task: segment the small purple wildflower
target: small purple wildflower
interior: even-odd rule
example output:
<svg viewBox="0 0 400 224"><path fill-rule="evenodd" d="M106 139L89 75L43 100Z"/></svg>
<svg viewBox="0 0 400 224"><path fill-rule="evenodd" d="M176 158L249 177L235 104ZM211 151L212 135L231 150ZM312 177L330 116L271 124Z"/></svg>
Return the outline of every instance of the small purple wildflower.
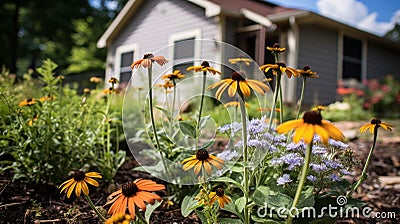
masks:
<svg viewBox="0 0 400 224"><path fill-rule="evenodd" d="M308 175L306 178L310 181L313 182L317 181L317 178L316 177L312 175Z"/></svg>
<svg viewBox="0 0 400 224"><path fill-rule="evenodd" d="M337 169L343 167L343 165L335 161L331 160L326 160L325 163L327 166L333 169Z"/></svg>
<svg viewBox="0 0 400 224"><path fill-rule="evenodd" d="M328 168L327 167L325 164L317 164L314 163L310 164L310 165L313 171L317 172L324 171Z"/></svg>
<svg viewBox="0 0 400 224"><path fill-rule="evenodd" d="M335 181L340 181L340 177L336 174L331 174L330 177L332 180L332 181L337 182Z"/></svg>
<svg viewBox="0 0 400 224"><path fill-rule="evenodd" d="M277 185L285 185L285 184L293 181L290 179L290 175L288 174L284 174L283 176L278 178L277 181Z"/></svg>

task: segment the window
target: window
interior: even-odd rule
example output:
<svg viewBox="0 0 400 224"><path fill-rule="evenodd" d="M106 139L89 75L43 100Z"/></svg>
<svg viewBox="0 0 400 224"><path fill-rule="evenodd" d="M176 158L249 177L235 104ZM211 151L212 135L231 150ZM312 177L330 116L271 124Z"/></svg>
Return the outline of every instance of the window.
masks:
<svg viewBox="0 0 400 224"><path fill-rule="evenodd" d="M170 52L171 56L173 65L173 70L181 70L181 72L185 72L187 67L194 65L194 59L199 58L200 51L199 44L195 41L197 38L201 38L201 33L200 29L197 29L189 31L175 34L171 35L170 40L170 44L174 44L172 48L172 52Z"/></svg>
<svg viewBox="0 0 400 224"><path fill-rule="evenodd" d="M128 45L125 45L118 47L116 51L115 68L115 76L119 79L120 83L125 83L129 82L130 78L131 78L132 70L130 66L137 56L138 54L138 49L136 44L132 44Z"/></svg>
<svg viewBox="0 0 400 224"><path fill-rule="evenodd" d="M361 40L355 39L347 36L343 36L343 47L342 70L342 78L343 80L350 79L355 79L359 81L363 80L362 79L362 70L363 55L362 51L363 49L363 45Z"/></svg>

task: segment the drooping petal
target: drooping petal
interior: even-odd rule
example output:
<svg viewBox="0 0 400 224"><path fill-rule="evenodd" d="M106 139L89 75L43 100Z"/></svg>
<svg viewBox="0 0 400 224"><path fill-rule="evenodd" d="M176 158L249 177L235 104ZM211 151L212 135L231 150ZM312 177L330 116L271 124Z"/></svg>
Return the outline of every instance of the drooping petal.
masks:
<svg viewBox="0 0 400 224"><path fill-rule="evenodd" d="M194 172L197 176L200 171L202 167L202 163L201 162L197 164L196 164L194 168Z"/></svg>
<svg viewBox="0 0 400 224"><path fill-rule="evenodd" d="M85 195L89 195L89 190L87 185L85 181L82 181L81 186L82 184L82 190Z"/></svg>
<svg viewBox="0 0 400 224"><path fill-rule="evenodd" d="M61 191L60 192L60 193L64 191L65 189L67 192L67 188L72 185L72 184L75 180L73 178L71 179L70 179L61 184L60 187L62 187Z"/></svg>
<svg viewBox="0 0 400 224"><path fill-rule="evenodd" d="M165 186L161 184L159 184L153 181L149 180L141 180L135 183L139 190L152 191L164 190L165 188Z"/></svg>
<svg viewBox="0 0 400 224"><path fill-rule="evenodd" d="M82 185L82 181L78 181L76 185L75 192L78 197L80 196L81 192Z"/></svg>
<svg viewBox="0 0 400 224"><path fill-rule="evenodd" d="M229 87L228 90L228 94L231 98L232 97L236 94L237 90L238 81L237 83L237 81L233 81Z"/></svg>
<svg viewBox="0 0 400 224"><path fill-rule="evenodd" d="M87 177L86 178L85 176L84 181L96 187L100 186L99 185L99 183L95 180L91 178Z"/></svg>
<svg viewBox="0 0 400 224"><path fill-rule="evenodd" d="M320 121L322 122L321 126L329 133L329 136L333 139L340 141L342 141L344 138L344 136L341 130L335 126L333 125L329 122L325 120Z"/></svg>
<svg viewBox="0 0 400 224"><path fill-rule="evenodd" d="M307 130L308 125L305 123L301 125L297 128L296 128L293 138L293 142L297 143L303 138L305 133Z"/></svg>
<svg viewBox="0 0 400 224"><path fill-rule="evenodd" d="M306 131L305 129L303 136L305 144L306 143L311 143L311 142L313 139L315 132L314 133L314 128L312 124L307 124L307 126Z"/></svg>
<svg viewBox="0 0 400 224"><path fill-rule="evenodd" d="M328 131L323 128L319 125L314 125L314 130L316 134L320 136L321 142L326 145L328 145L329 135Z"/></svg>
<svg viewBox="0 0 400 224"><path fill-rule="evenodd" d="M392 131L393 125L391 125L383 122L379 125L383 128L387 131L387 130Z"/></svg>
<svg viewBox="0 0 400 224"><path fill-rule="evenodd" d="M211 165L210 165L208 161L204 161L204 163L203 164L206 171L208 175L211 175L212 171Z"/></svg>
<svg viewBox="0 0 400 224"><path fill-rule="evenodd" d="M134 201L132 197L131 196L128 200L128 209L131 216L134 221L135 218L135 205Z"/></svg>
<svg viewBox="0 0 400 224"><path fill-rule="evenodd" d="M67 194L67 198L71 198L70 197L77 183L75 180L69 188Z"/></svg>
<svg viewBox="0 0 400 224"><path fill-rule="evenodd" d="M184 165L182 169L186 171L187 170L191 169L192 168L198 163L200 162L200 161L196 159L197 160L194 160L190 161L185 164Z"/></svg>
<svg viewBox="0 0 400 224"><path fill-rule="evenodd" d="M191 160L196 160L196 158L197 160L196 155L193 155L188 158L185 159L180 163L183 164Z"/></svg>
<svg viewBox="0 0 400 224"><path fill-rule="evenodd" d="M240 89L243 94L245 97L249 97L251 93L250 90L248 83L245 81L240 81L239 84Z"/></svg>
<svg viewBox="0 0 400 224"><path fill-rule="evenodd" d="M223 92L227 89L225 88L228 88L233 81L234 80L225 80L225 84L224 82L219 89L217 91L215 95L218 100L220 100L221 97Z"/></svg>
<svg viewBox="0 0 400 224"><path fill-rule="evenodd" d="M222 169L223 165L224 164L222 164L211 158L210 157L210 161L209 162L214 165L217 169Z"/></svg>
<svg viewBox="0 0 400 224"><path fill-rule="evenodd" d="M368 124L364 124L364 125L360 127L359 131L362 133L366 131L371 125L370 123L366 123Z"/></svg>
<svg viewBox="0 0 400 224"><path fill-rule="evenodd" d="M133 200L136 206L137 206L143 211L147 210L146 209L146 206L144 202L141 197L140 197L137 195L133 197Z"/></svg>
<svg viewBox="0 0 400 224"><path fill-rule="evenodd" d="M224 160L218 157L211 154L209 154L209 157L213 160L217 161L219 163L224 164Z"/></svg>

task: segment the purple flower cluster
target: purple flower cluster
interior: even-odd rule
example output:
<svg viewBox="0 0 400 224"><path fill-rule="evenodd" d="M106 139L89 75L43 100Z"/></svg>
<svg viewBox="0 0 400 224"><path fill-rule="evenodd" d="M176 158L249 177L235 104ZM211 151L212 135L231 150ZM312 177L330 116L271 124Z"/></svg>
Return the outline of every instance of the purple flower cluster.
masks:
<svg viewBox="0 0 400 224"><path fill-rule="evenodd" d="M279 177L277 180L277 185L286 185L284 184L289 183L293 181L290 179L290 175L288 174L283 174L283 176Z"/></svg>

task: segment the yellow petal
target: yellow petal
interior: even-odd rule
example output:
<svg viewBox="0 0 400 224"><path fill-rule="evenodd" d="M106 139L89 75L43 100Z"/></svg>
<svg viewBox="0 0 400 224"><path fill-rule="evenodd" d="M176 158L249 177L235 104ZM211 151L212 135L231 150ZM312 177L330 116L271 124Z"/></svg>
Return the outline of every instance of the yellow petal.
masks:
<svg viewBox="0 0 400 224"><path fill-rule="evenodd" d="M89 194L89 190L87 185L86 182L82 181L81 186L82 184L82 190L85 195L88 195Z"/></svg>
<svg viewBox="0 0 400 224"><path fill-rule="evenodd" d="M200 171L202 166L202 162L199 162L199 163L195 165L194 170L194 172L197 176Z"/></svg>
<svg viewBox="0 0 400 224"><path fill-rule="evenodd" d="M238 81L237 83L237 81L233 81L232 83L231 81L231 84L228 89L228 94L231 98L232 97L236 94L237 90Z"/></svg>
<svg viewBox="0 0 400 224"><path fill-rule="evenodd" d="M240 81L239 83L240 89L244 96L246 97L250 96L251 92L250 93L250 89L246 81Z"/></svg>
<svg viewBox="0 0 400 224"><path fill-rule="evenodd" d="M87 177L85 177L84 181L85 181L90 184L96 187L100 186L99 185L99 183L95 180L91 178Z"/></svg>
<svg viewBox="0 0 400 224"><path fill-rule="evenodd" d="M204 161L204 167L208 175L211 175L212 169L208 161Z"/></svg>
<svg viewBox="0 0 400 224"><path fill-rule="evenodd" d="M197 155L193 155L188 158L185 159L180 163L183 164L191 160L196 159L197 159L196 156Z"/></svg>
<svg viewBox="0 0 400 224"><path fill-rule="evenodd" d="M326 145L328 145L329 135L329 133L323 128L319 125L314 125L314 130L316 134L320 136L321 140L322 143Z"/></svg>
<svg viewBox="0 0 400 224"><path fill-rule="evenodd" d="M222 169L222 164L211 158L210 157L210 161L209 162L214 165L217 169Z"/></svg>
<svg viewBox="0 0 400 224"><path fill-rule="evenodd" d="M103 177L99 174L101 173L95 172L89 172L84 175L87 177L97 178L101 178Z"/></svg>
<svg viewBox="0 0 400 224"><path fill-rule="evenodd" d="M72 179L70 179L61 184L60 187L62 187L61 191L60 192L60 193L64 191L64 189L67 189L70 185L71 187L71 184L75 181L72 177Z"/></svg>
<svg viewBox="0 0 400 224"><path fill-rule="evenodd" d="M307 132L308 124L305 123L301 125L297 128L296 128L293 138L293 142L297 143L304 137L306 130Z"/></svg>
<svg viewBox="0 0 400 224"><path fill-rule="evenodd" d="M344 136L341 130L336 127L332 124L325 120L322 120L322 122L321 126L328 132L330 137L333 139L341 141L344 139Z"/></svg>
<svg viewBox="0 0 400 224"><path fill-rule="evenodd" d="M289 132L289 131L298 127L304 123L303 120L304 119L296 119L298 120L293 120L285 122L277 127L276 130L280 134Z"/></svg>
<svg viewBox="0 0 400 224"><path fill-rule="evenodd" d="M223 83L219 89L217 91L215 95L218 100L220 100L221 97L223 92L224 92L226 88L228 88L231 82L226 82L224 83Z"/></svg>
<svg viewBox="0 0 400 224"><path fill-rule="evenodd" d="M80 196L81 192L82 185L82 181L78 181L78 183L76 185L75 192L78 197Z"/></svg>
<svg viewBox="0 0 400 224"><path fill-rule="evenodd" d="M366 131L369 127L371 125L369 122L368 124L364 124L364 125L360 127L359 131L362 133Z"/></svg>
<svg viewBox="0 0 400 224"><path fill-rule="evenodd" d="M67 194L67 198L71 198L70 197L77 183L75 180L69 188Z"/></svg>

